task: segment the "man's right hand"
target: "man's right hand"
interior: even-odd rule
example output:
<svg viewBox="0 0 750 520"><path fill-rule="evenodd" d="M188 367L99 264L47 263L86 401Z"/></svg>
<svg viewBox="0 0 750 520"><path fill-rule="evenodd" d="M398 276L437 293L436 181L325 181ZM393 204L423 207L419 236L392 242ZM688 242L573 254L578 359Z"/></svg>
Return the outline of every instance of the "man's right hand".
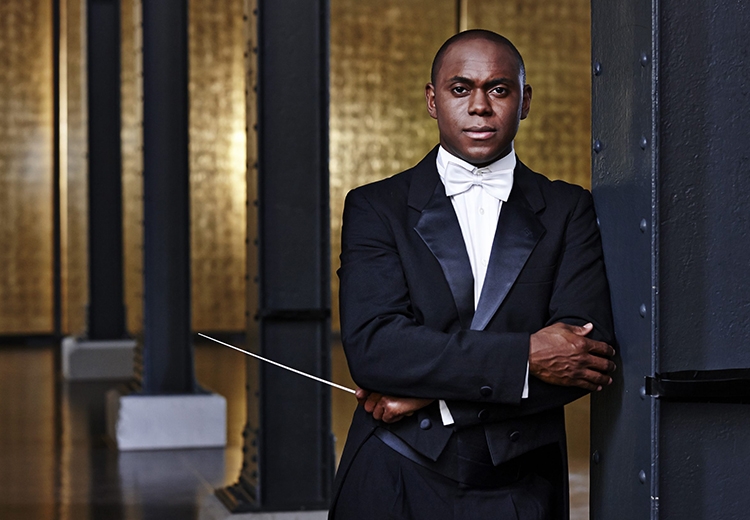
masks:
<svg viewBox="0 0 750 520"><path fill-rule="evenodd" d="M357 387L355 395L360 405L362 405L367 412L372 414L375 419L388 423L394 423L407 416L411 416L415 412L427 406L432 403L435 399L425 399L389 396L374 392L370 392L361 388Z"/></svg>
<svg viewBox="0 0 750 520"><path fill-rule="evenodd" d="M565 386L576 386L591 391L597 391L610 384L612 380L609 374L615 370L616 366L610 359L615 352L611 345L585 337L593 330L593 325L589 323L583 326L577 326L560 323L555 323L531 335L530 340L529 367L530 374L547 383Z"/></svg>

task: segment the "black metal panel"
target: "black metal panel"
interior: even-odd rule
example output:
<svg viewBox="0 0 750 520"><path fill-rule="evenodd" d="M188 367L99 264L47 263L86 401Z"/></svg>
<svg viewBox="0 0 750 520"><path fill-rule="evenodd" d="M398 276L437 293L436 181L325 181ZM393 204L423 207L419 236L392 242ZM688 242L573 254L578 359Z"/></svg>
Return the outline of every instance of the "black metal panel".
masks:
<svg viewBox="0 0 750 520"><path fill-rule="evenodd" d="M188 142L188 0L160 0L143 3L144 178L144 312L143 391L147 393L189 393L194 391L193 353L191 340L190 239Z"/></svg>
<svg viewBox="0 0 750 520"><path fill-rule="evenodd" d="M330 378L330 317L328 163L328 8L326 0L270 0L259 2L259 34L258 75L259 195L260 344L263 355L325 378ZM263 510L283 510L327 508L333 472L333 458L330 428L330 392L328 388L267 366L262 366L260 384L260 433L258 441L259 503ZM293 311L306 311L310 320L297 320Z"/></svg>
<svg viewBox="0 0 750 520"><path fill-rule="evenodd" d="M660 322L660 366L665 371L737 368L750 367L750 279L748 275L750 251L750 125L747 120L750 113L750 39L746 36L750 22L750 5L746 2L718 2L661 0L661 20L662 73L660 83L662 111L659 190L664 203L660 208L660 235L662 288L660 298L662 307L671 309Z"/></svg>
<svg viewBox="0 0 750 520"><path fill-rule="evenodd" d="M594 76L593 132L596 140L593 183L612 291L621 368L613 392L606 391L592 399L592 449L599 450L592 468L591 518L684 518L707 519L746 518L750 502L744 486L750 474L744 462L750 454L745 434L750 426L750 410L745 403L750 353L745 347L750 339L750 281L746 275L750 228L748 154L750 98L748 94L750 43L744 34L750 22L750 7L741 2L655 0L635 2L600 1L592 4ZM647 377L650 389L636 390Z"/></svg>
<svg viewBox="0 0 750 520"><path fill-rule="evenodd" d="M603 240L606 266L611 288L617 340L617 369L612 387L592 396L591 451L591 519L615 519L651 518L654 491L651 446L655 433L651 426L656 404L643 393L644 376L652 374L654 369L653 323L656 318L653 287L656 283L652 260L654 253L654 144L657 140L653 122L656 107L652 89L654 56L651 2L643 0L634 2L606 1L592 2L593 117L592 124L593 140L592 187Z"/></svg>
<svg viewBox="0 0 750 520"><path fill-rule="evenodd" d="M750 137L748 86L750 82L750 42L745 34L750 23L750 6L745 2L659 1L661 64L659 94L661 100L659 178L660 203L659 210L660 285L659 364L662 371L699 371L750 367L750 279L747 275L750 250L750 163L747 147ZM682 404L665 402L661 406L659 446L661 518L746 519L750 501L746 488L750 475L746 462L750 455L747 433L750 427L750 411L746 406L723 404Z"/></svg>
<svg viewBox="0 0 750 520"><path fill-rule="evenodd" d="M663 403L661 407L661 426L659 463L660 471L661 504L659 517L666 520L677 519L704 520L747 520L750 509L750 494L747 489L750 473L747 466L750 459L750 443L747 436L750 431L750 406L734 404L707 404Z"/></svg>
<svg viewBox="0 0 750 520"><path fill-rule="evenodd" d="M121 167L120 66L120 0L88 0L86 5L87 17L87 65L89 174L88 179L89 228L89 297L87 330L89 339L120 339L126 336L123 277L123 248Z"/></svg>
<svg viewBox="0 0 750 520"><path fill-rule="evenodd" d="M328 0L267 0L258 2L258 187L258 247L249 244L248 255L258 254L258 322L260 353L269 358L329 380L330 376L330 234L328 167ZM238 483L216 493L232 511L282 511L327 509L330 498L334 467L331 427L330 388L269 365L252 363L248 372L249 388L257 387L258 408L258 424L247 423L245 463Z"/></svg>

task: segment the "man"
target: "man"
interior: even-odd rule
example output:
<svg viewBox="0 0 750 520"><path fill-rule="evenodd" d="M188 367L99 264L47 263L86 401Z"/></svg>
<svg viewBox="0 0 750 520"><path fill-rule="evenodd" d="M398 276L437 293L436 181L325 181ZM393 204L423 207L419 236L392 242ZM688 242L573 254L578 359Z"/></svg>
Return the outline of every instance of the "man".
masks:
<svg viewBox="0 0 750 520"><path fill-rule="evenodd" d="M521 119L528 115L532 95L520 54L508 40L490 31L471 30L452 37L438 50L426 94L428 114L437 120L441 144L413 168L388 179L352 190L345 204L340 271L342 339L360 403L353 420L336 479L331 519L567 519L567 474L563 405L590 391L599 391L612 381L612 320L599 236L590 194L579 187L549 180L525 167L514 155L513 142Z"/></svg>

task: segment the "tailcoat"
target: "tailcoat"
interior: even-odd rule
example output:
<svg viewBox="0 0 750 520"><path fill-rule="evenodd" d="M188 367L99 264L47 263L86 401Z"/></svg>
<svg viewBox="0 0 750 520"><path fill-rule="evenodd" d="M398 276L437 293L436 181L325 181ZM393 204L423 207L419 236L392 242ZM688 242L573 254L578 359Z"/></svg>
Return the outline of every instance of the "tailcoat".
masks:
<svg viewBox="0 0 750 520"><path fill-rule="evenodd" d="M442 399L447 402L456 424L444 427L437 402L389 426L376 420L360 406L355 412L334 485L333 515L341 486L357 453L376 428L387 428L424 457L437 461L455 429L483 427L493 464L498 465L533 450L538 471L554 485L556 518L567 518L567 470L563 406L585 394L581 389L548 384L530 375L528 399L522 399L532 333L557 322L581 325L590 322L595 326L589 337L612 343L612 316L599 232L591 194L583 188L534 173L518 159L509 200L502 204L483 289L475 311L472 270L456 214L436 169L436 147L416 166L395 176L354 189L347 195L343 219L340 282L341 335L351 374L357 386L387 395Z"/></svg>

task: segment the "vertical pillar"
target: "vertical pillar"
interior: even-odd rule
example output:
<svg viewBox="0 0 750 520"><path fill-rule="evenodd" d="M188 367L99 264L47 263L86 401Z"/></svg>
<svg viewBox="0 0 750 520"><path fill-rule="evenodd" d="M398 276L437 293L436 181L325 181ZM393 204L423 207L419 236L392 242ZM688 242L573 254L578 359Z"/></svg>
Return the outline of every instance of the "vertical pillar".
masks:
<svg viewBox="0 0 750 520"><path fill-rule="evenodd" d="M126 378L132 375L135 342L126 336L123 273L122 179L120 95L120 0L86 0L87 49L88 137L89 279L89 295L86 337L82 340L70 337L63 339L62 369L66 379ZM56 281L56 306L59 307L59 288ZM58 260L56 270L61 269Z"/></svg>
<svg viewBox="0 0 750 520"><path fill-rule="evenodd" d="M740 115L750 112L747 86L750 82L750 44L742 35L750 20L750 8L743 3L660 0L628 2L606 1L592 3L593 87L593 187L611 286L620 360L614 388L592 397L591 519L672 518L716 519L745 518L750 501L744 485L750 476L746 461L750 456L746 435L750 422L750 382L750 315L747 311L750 286L747 272L750 177L745 143L750 139L750 122Z"/></svg>
<svg viewBox="0 0 750 520"><path fill-rule="evenodd" d="M120 0L87 0L88 91L89 149L89 245L90 293L88 313L88 338L92 340L121 339L126 336L123 281L121 157L120 76Z"/></svg>
<svg viewBox="0 0 750 520"><path fill-rule="evenodd" d="M258 77L257 92L258 122L257 231L250 228L248 256L258 256L256 316L260 353L270 358L327 379L330 374L330 309L328 169L328 6L326 0L267 0L258 2ZM249 364L248 381L258 380L258 421L247 423L245 461L238 483L216 493L231 511L301 511L322 510L328 507L334 466L330 416L330 393L327 387L269 365ZM248 394L248 401L256 401L256 395ZM251 338L256 325L250 324ZM250 174L249 184L257 180Z"/></svg>
<svg viewBox="0 0 750 520"><path fill-rule="evenodd" d="M188 0L162 0L143 3L144 180L144 343L141 353L141 392L124 396L116 391L108 393L108 431L121 450L212 447L224 446L226 442L226 402L222 396L198 391L195 384L191 330L190 225L189 202L188 128Z"/></svg>
<svg viewBox="0 0 750 520"><path fill-rule="evenodd" d="M190 393L194 391L193 353L191 343L190 238L188 140L188 0L166 0L143 3L144 179L144 318L143 387L144 393Z"/></svg>

